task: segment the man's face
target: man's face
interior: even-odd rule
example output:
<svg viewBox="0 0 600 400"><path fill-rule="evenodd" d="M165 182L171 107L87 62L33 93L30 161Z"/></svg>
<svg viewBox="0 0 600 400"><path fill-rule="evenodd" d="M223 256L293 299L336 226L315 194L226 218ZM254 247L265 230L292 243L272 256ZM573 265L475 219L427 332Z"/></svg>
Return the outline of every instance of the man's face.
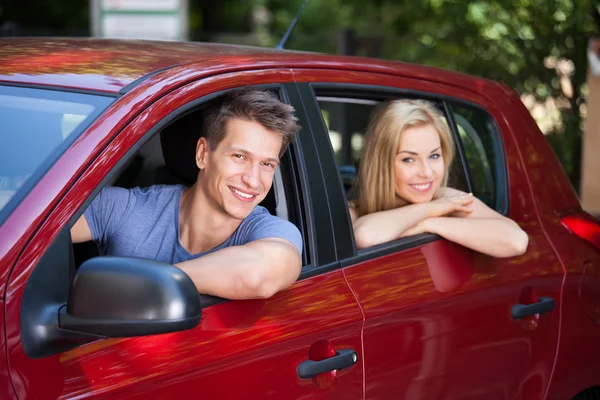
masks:
<svg viewBox="0 0 600 400"><path fill-rule="evenodd" d="M204 171L200 182L207 198L214 208L228 215L233 218L241 220L248 216L255 206L264 199L271 187L275 170L279 162L279 154L284 140L281 135L265 128L257 122L237 119L231 119L226 124L224 137L215 150L211 151L205 139L201 138L198 143L197 152L197 161L199 168Z"/></svg>

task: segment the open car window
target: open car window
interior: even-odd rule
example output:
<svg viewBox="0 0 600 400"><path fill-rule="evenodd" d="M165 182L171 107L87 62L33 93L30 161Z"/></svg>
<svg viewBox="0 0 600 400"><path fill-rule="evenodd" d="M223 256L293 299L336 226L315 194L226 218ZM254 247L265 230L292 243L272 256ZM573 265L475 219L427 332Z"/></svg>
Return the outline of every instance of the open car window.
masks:
<svg viewBox="0 0 600 400"><path fill-rule="evenodd" d="M388 90L378 92L372 88L358 89L354 87L345 90L338 85L329 89L326 84L320 84L314 88L314 93L335 157L340 180L344 188L348 200L352 201L355 194L352 190L361 161L364 139L370 119L377 106L386 101L398 99L422 99L431 102L439 111L454 137L456 147L455 154L449 172L448 186L466 192L471 192L492 208L506 215L506 189L502 147L500 136L493 118L485 110L458 99L454 101L445 97L439 97L429 94L421 96L417 93L394 93ZM373 249L406 244L409 248L414 241L411 236L372 247ZM359 254L370 252L371 248L358 251Z"/></svg>
<svg viewBox="0 0 600 400"><path fill-rule="evenodd" d="M342 96L321 96L317 95L317 99L324 122L328 130L329 136L341 179L347 193L351 189L360 166L361 153L363 148L364 138L370 118L376 107L385 100L379 99L357 98ZM464 191L469 191L464 171L460 164L460 160L456 156L450 168L449 186ZM444 112L442 103L435 103L442 113ZM448 124L447 120L444 115L444 120Z"/></svg>
<svg viewBox="0 0 600 400"><path fill-rule="evenodd" d="M142 188L154 185L182 185L190 188L195 182L199 173L195 158L196 144L202 133L203 119L205 115L205 108L212 99L204 99L159 124L142 139L143 144L130 151L124 158L119 167L114 169L87 202L89 204L102 188L109 186L116 186L128 189L138 187ZM265 198L259 205L267 209L271 214L287 220L296 225L303 236L303 266L310 263L309 249L310 243L307 238L306 222L300 209L297 181L298 168L293 154L295 145L292 141L289 148L282 156L279 165L276 169L272 187ZM88 259L100 254L94 241L75 244L75 262L78 266Z"/></svg>

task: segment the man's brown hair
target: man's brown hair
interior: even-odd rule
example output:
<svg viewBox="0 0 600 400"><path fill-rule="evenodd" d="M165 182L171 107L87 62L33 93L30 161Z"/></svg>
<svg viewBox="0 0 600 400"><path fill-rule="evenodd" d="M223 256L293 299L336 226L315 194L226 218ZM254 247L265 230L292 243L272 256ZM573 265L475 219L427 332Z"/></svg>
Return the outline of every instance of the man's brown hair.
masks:
<svg viewBox="0 0 600 400"><path fill-rule="evenodd" d="M204 116L204 135L211 150L215 150L224 137L227 122L232 119L238 119L257 122L265 128L281 135L283 139L282 147L279 156L283 154L288 145L301 128L297 123L297 119L293 114L295 110L292 106L281 102L272 91L247 88L229 92L223 95L208 107Z"/></svg>

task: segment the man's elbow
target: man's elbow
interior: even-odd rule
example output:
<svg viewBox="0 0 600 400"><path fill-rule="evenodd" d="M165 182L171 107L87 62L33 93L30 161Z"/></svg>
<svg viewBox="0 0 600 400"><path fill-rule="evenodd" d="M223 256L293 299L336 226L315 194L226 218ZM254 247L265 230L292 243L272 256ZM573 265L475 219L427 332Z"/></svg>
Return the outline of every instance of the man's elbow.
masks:
<svg viewBox="0 0 600 400"><path fill-rule="evenodd" d="M298 268L298 273L294 273L293 276L286 279L271 276L267 271L257 269L247 272L242 279L242 287L248 298L261 299L266 299L271 297L280 291L292 285L297 279L301 268Z"/></svg>
<svg viewBox="0 0 600 400"><path fill-rule="evenodd" d="M248 271L242 278L242 284L244 292L247 293L247 297L250 298L266 299L272 296L276 293L278 288L266 279L265 275L263 271L255 270Z"/></svg>

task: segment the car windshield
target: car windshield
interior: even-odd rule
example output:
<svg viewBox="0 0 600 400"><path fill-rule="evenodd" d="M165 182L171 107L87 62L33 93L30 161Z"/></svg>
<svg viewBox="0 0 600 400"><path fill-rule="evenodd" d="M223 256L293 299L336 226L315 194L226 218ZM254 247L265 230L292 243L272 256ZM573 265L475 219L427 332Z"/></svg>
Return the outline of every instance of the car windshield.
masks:
<svg viewBox="0 0 600 400"><path fill-rule="evenodd" d="M0 86L0 216L8 211L9 205L18 201L19 193L25 194L38 179L58 157L68 143L72 142L85 127L94 120L115 98L87 94L8 86Z"/></svg>

